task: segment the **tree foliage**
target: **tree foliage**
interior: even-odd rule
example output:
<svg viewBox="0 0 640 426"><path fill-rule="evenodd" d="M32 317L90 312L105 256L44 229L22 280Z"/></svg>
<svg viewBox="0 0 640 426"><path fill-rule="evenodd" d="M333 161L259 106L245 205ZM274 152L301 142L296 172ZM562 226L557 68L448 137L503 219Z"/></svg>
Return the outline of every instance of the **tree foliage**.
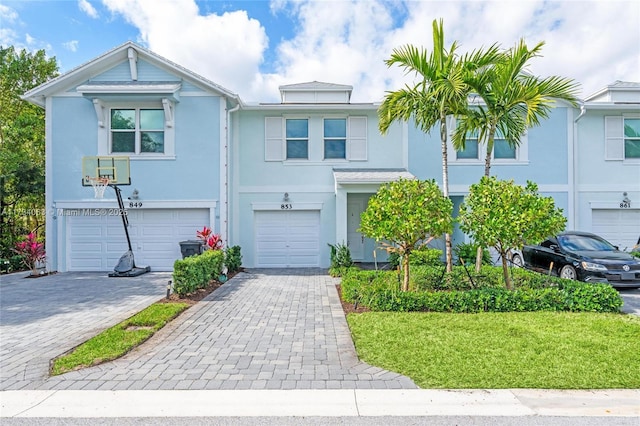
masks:
<svg viewBox="0 0 640 426"><path fill-rule="evenodd" d="M517 147L523 134L531 127L540 125L542 119L548 118L556 100L564 100L577 107L578 84L571 79L555 76L543 78L531 75L527 70L530 60L539 56L544 42L539 43L530 50L524 40L520 40L514 47L500 54L499 59L493 64L468 75L467 83L481 102L466 109L457 115L458 121L452 140L455 149L464 149L467 134L477 132L479 142L486 145L485 164L485 176L489 176L495 137L497 131L513 147Z"/></svg>
<svg viewBox="0 0 640 426"><path fill-rule="evenodd" d="M520 248L525 244L536 244L548 237L564 230L566 221L561 209L555 207L553 198L540 196L536 184L528 181L525 188L510 181L499 180L494 177L483 176L480 182L471 186L469 194L461 205L458 220L462 231L468 234L478 243L486 247L494 247L499 253L502 259L504 279L507 287L512 288L506 258L508 252L513 249Z"/></svg>
<svg viewBox="0 0 640 426"><path fill-rule="evenodd" d="M2 236L0 243L0 257L8 259L15 243L21 236L35 230L44 224L45 156L45 115L44 110L21 99L22 94L58 75L58 68L55 58L47 58L43 49L34 53L23 50L17 52L13 46L7 47L0 46L0 229Z"/></svg>
<svg viewBox="0 0 640 426"><path fill-rule="evenodd" d="M454 114L466 107L468 94L471 88L467 82L473 73L494 63L500 56L496 44L486 50L480 49L461 56L457 52L458 44L454 41L449 48L445 48L444 39L443 21L434 20L432 24L433 28L433 48L431 52L411 45L407 45L393 50L391 57L384 62L390 67L395 65L400 67L408 74L413 74L418 78L415 84L387 93L378 111L380 132L385 133L393 122L414 120L418 128L427 133L434 127L438 125L441 141L442 159L443 193L448 198L447 129L447 116ZM450 234L446 232L445 239L447 270L450 271L452 266L452 251Z"/></svg>
<svg viewBox="0 0 640 426"><path fill-rule="evenodd" d="M409 256L411 252L423 246L433 238L437 238L452 230L452 203L449 197L445 197L434 180L423 181L416 180L401 179L381 186L377 193L369 199L367 209L362 213L359 232L368 237L381 241L387 241L387 251L397 253L403 258L404 275L403 290L408 290L409 282Z"/></svg>

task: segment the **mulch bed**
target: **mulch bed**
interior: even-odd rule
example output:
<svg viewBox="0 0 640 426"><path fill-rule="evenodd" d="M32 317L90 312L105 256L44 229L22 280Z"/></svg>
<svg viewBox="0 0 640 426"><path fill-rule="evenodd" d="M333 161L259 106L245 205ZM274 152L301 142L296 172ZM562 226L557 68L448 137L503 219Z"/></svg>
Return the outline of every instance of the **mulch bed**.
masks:
<svg viewBox="0 0 640 426"><path fill-rule="evenodd" d="M352 313L361 313L370 311L370 309L366 307L362 306L356 306L343 300L341 289L341 286L338 284L336 287L342 306L345 315Z"/></svg>
<svg viewBox="0 0 640 426"><path fill-rule="evenodd" d="M192 293L182 296L175 293L171 293L169 298L163 298L156 303L185 303L191 306L202 300L214 291L224 284L216 280L211 280L206 287L199 289ZM239 272L229 273L227 276L227 281L243 270L242 267Z"/></svg>

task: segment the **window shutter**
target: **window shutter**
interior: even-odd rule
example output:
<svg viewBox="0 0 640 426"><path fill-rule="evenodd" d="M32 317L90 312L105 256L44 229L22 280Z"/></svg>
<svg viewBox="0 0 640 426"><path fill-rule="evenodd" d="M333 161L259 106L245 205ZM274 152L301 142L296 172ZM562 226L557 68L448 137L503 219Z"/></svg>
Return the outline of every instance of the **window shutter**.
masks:
<svg viewBox="0 0 640 426"><path fill-rule="evenodd" d="M284 154L283 125L281 117L265 117L265 161L282 161L284 158Z"/></svg>
<svg viewBox="0 0 640 426"><path fill-rule="evenodd" d="M348 136L348 159L354 161L367 161L367 117L349 117Z"/></svg>
<svg viewBox="0 0 640 426"><path fill-rule="evenodd" d="M624 160L624 147L623 124L623 116L607 116L605 119L605 160Z"/></svg>

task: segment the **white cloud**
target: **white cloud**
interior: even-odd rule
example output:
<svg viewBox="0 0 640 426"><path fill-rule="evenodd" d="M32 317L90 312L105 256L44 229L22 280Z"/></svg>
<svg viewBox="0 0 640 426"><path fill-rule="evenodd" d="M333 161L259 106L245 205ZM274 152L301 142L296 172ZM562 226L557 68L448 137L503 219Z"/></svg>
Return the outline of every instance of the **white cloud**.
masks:
<svg viewBox="0 0 640 426"><path fill-rule="evenodd" d="M75 52L77 51L79 45L79 41L77 40L73 40L63 43L63 47L70 51Z"/></svg>
<svg viewBox="0 0 640 426"><path fill-rule="evenodd" d="M98 19L99 15L96 9L86 0L78 0L78 6L80 9L82 11L88 16L94 19Z"/></svg>
<svg viewBox="0 0 640 426"><path fill-rule="evenodd" d="M104 4L114 13L120 14L129 22L139 29L142 42L155 52L237 93L248 95L247 87L259 77L259 69L268 41L265 30L257 20L249 18L245 11L228 12L221 15L211 14L202 16L193 0L158 1L152 0L141 0L134 2L127 0L104 0Z"/></svg>
<svg viewBox="0 0 640 426"><path fill-rule="evenodd" d="M457 40L460 53L497 43L508 49L523 37L530 47L545 40L541 57L532 60L530 70L540 76L557 75L573 78L582 84L583 97L616 80L640 81L640 7L635 0L583 0L439 1L336 0L332 1L306 0L272 0L271 13L288 15L295 32L291 38L269 46L264 27L241 10L220 15L202 15L193 0L158 1L150 0L102 0L112 13L121 15L140 31L140 40L154 51L240 94L244 100L278 101L278 85L315 80L354 85L353 101L379 101L386 91L399 88L408 78L397 68L387 68L383 61L388 58L394 48L408 43L432 50L432 20L443 18L446 46ZM266 48L275 49L277 58L271 74L261 74L260 69Z"/></svg>
<svg viewBox="0 0 640 426"><path fill-rule="evenodd" d="M6 25L7 23L11 23L15 22L18 18L18 16L17 12L13 9L5 5L1 4L0 5L0 21L1 21Z"/></svg>

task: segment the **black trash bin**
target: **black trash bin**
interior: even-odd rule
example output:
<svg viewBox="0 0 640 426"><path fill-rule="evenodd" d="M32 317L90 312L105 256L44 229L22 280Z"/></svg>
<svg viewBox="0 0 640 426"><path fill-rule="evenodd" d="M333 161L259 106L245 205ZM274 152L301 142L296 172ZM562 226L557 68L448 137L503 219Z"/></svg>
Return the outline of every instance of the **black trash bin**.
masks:
<svg viewBox="0 0 640 426"><path fill-rule="evenodd" d="M203 251L203 242L199 240L190 240L186 241L179 242L183 259L190 256L201 254Z"/></svg>

